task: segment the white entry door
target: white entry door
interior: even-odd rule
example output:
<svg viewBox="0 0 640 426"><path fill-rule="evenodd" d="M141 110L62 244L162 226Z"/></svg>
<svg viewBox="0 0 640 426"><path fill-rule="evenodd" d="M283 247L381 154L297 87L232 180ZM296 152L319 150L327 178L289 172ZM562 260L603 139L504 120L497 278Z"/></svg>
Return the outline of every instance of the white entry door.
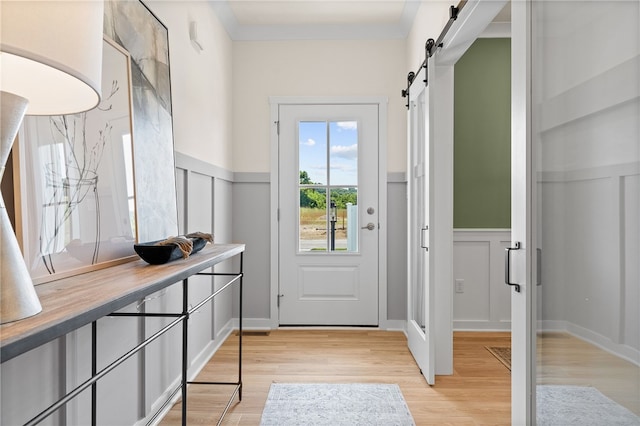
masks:
<svg viewBox="0 0 640 426"><path fill-rule="evenodd" d="M429 229L432 205L430 198L431 194L430 185L433 181L431 175L433 168L430 162L432 158L432 127L433 114L430 96L434 79L434 61L432 56L428 61L427 69L421 68L409 90L409 128L408 169L409 173L408 188L409 203L408 256L408 346L428 384L435 384L435 349L434 324L435 312L433 304L434 300L434 285L433 270L430 266L430 248L433 249L432 234ZM424 75L430 74L428 79ZM428 80L430 85L424 84Z"/></svg>
<svg viewBox="0 0 640 426"><path fill-rule="evenodd" d="M278 300L280 325L378 325L379 285L379 202L378 153L379 145L378 104L350 105L288 105L279 105L278 194L279 283Z"/></svg>

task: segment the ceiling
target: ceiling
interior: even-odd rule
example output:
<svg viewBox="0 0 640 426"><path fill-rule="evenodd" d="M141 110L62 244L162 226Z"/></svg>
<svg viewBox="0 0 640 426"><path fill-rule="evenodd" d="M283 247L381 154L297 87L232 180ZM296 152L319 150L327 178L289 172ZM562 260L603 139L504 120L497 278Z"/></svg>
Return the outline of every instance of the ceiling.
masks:
<svg viewBox="0 0 640 426"><path fill-rule="evenodd" d="M302 39L396 39L405 38L411 28L416 13L420 5L420 1L412 0L211 0L211 4L232 39L237 40L279 40Z"/></svg>
<svg viewBox="0 0 640 426"><path fill-rule="evenodd" d="M208 0L230 36L234 40L279 40L334 39L403 39L407 37L421 3L421 0ZM510 22L510 7L506 7L496 18L494 22ZM454 3L444 0L434 0L446 2L447 6Z"/></svg>

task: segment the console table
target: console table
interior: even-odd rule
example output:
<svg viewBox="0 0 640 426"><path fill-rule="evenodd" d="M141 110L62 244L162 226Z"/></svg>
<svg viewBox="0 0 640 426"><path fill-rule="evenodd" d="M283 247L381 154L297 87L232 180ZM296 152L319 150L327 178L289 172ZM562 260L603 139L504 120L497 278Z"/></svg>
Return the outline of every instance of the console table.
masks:
<svg viewBox="0 0 640 426"><path fill-rule="evenodd" d="M0 362L4 362L86 325L92 324L92 377L69 392L62 398L25 424L30 425L38 424L86 389L91 388L92 396L92 424L96 425L97 399L96 382L139 351L174 327L182 325L182 361L181 382L150 421L154 420L178 392L182 391L182 424L186 426L187 398L187 385L191 383L203 384L234 385L234 390L219 420L219 425L237 395L242 400L242 289L244 244L208 244L205 248L186 259L177 260L163 265L150 265L141 260L133 261L35 286L44 310L35 316L0 326ZM239 349L237 382L187 382L188 320L189 316L233 284L239 284ZM97 320L106 316L116 317L121 316L164 317L174 319L168 324L139 343L125 354L101 370L97 370ZM182 311L163 313L121 313L115 312L167 287L182 282ZM188 305L188 278L194 275L228 276L229 281L193 306ZM239 256L239 271L231 273L202 272L212 266Z"/></svg>

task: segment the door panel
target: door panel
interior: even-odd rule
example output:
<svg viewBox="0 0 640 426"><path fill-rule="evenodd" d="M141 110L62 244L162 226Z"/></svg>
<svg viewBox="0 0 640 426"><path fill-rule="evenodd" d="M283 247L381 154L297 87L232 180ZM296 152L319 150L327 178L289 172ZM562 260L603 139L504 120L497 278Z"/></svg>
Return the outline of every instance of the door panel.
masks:
<svg viewBox="0 0 640 426"><path fill-rule="evenodd" d="M281 325L378 325L378 210L378 106L373 104L359 105L279 105L279 207L280 217L278 225L279 253L279 321Z"/></svg>
<svg viewBox="0 0 640 426"><path fill-rule="evenodd" d="M301 300L326 300L330 299L337 300L358 300L359 291L358 268L353 266L340 267L328 265L326 266L319 265L315 266L299 266L298 289L298 293Z"/></svg>
<svg viewBox="0 0 640 426"><path fill-rule="evenodd" d="M408 169L410 173L408 185L409 202L408 259L408 346L427 382L433 385L435 381L435 332L434 287L433 270L430 266L431 254L434 246L429 227L432 207L431 198L433 193L430 186L432 182L432 143L433 139L432 128L433 112L430 95L434 78L425 79L427 72L433 78L434 60L431 56L428 60L428 69L422 69L415 78L409 93L409 136ZM430 85L425 87L424 80L429 80Z"/></svg>
<svg viewBox="0 0 640 426"><path fill-rule="evenodd" d="M573 404L595 406L605 398L640 417L640 234L639 230L640 126L640 1L573 2L533 2L532 7L533 38L531 79L532 97L532 140L535 177L531 191L535 216L533 238L535 250L530 252L531 262L539 262L533 273L539 272L533 292L537 362L533 385L538 424L569 424L557 409L556 400L573 396ZM622 416L615 420L613 416L599 421L610 424L640 424L640 418L624 421ZM608 43L612 39L623 40L619 43Z"/></svg>

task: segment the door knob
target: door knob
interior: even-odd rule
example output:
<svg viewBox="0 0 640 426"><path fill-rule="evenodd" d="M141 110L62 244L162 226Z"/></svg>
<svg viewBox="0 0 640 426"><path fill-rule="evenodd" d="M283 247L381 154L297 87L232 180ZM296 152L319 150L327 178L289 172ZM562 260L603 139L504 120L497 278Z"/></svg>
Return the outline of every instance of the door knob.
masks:
<svg viewBox="0 0 640 426"><path fill-rule="evenodd" d="M360 229L363 229L374 230L375 228L375 224L371 222L369 223L365 226Z"/></svg>

